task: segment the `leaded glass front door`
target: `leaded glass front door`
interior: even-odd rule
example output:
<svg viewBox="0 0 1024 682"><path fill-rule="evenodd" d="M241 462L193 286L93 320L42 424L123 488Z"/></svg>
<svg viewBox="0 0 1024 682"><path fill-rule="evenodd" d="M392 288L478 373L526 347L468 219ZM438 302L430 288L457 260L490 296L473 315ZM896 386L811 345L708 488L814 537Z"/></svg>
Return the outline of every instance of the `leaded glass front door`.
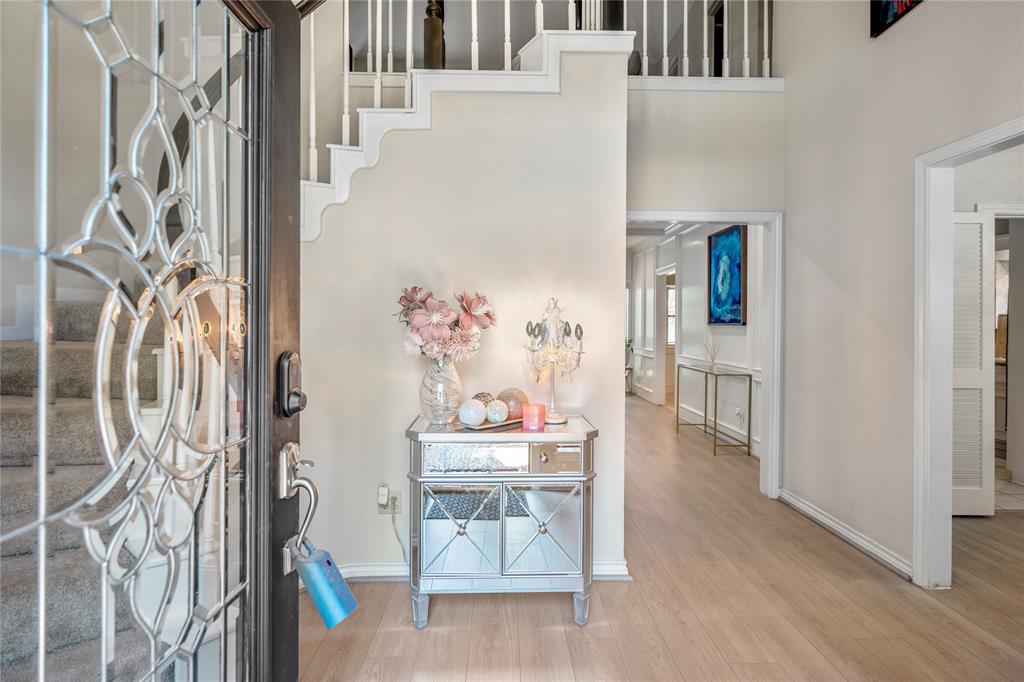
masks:
<svg viewBox="0 0 1024 682"><path fill-rule="evenodd" d="M271 484L262 474L269 430L263 393L268 301L259 246L267 208L258 190L266 186L265 117L255 93L271 60L244 9L251 3L210 0L0 2L2 66L2 323L0 342L0 512L0 679L245 679L253 675L256 588L268 590L270 563L255 552L254 506Z"/></svg>

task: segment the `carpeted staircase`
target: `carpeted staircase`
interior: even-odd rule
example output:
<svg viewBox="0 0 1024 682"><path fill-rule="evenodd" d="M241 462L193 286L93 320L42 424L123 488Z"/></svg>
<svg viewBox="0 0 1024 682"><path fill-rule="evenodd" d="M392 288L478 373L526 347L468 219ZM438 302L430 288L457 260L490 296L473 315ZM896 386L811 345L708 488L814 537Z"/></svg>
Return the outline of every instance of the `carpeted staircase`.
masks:
<svg viewBox="0 0 1024 682"><path fill-rule="evenodd" d="M48 472L46 477L48 509L53 514L92 490L110 471L100 447L93 397L95 338L102 304L95 302L57 302L55 309L51 372L55 378L52 403L48 406ZM75 680L98 679L100 669L101 598L103 593L99 569L83 545L83 531L59 521L47 525L46 569L47 577L47 678ZM36 382L37 350L35 341L0 341L0 530L3 534L32 522L38 511ZM36 674L38 579L39 550L35 530L0 545L0 680L34 679ZM148 644L133 620L127 594L115 592L113 602L116 662L107 670L112 679L133 679L148 663ZM124 360L126 325L119 326L110 369L110 406L115 429L122 443L129 432L121 374ZM139 354L138 377L140 403L157 400L157 356L151 351L162 346L159 326L149 325ZM125 480L118 481L95 507L103 509L124 499Z"/></svg>

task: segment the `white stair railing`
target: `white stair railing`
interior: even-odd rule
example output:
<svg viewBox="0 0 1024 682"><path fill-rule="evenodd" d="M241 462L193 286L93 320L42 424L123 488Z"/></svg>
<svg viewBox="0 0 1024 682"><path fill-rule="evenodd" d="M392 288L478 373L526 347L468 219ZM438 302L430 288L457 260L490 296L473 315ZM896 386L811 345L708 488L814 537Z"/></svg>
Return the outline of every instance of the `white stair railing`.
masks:
<svg viewBox="0 0 1024 682"><path fill-rule="evenodd" d="M321 65L320 75L341 72L341 145L350 147L359 131L353 129L353 108L370 102L375 109L384 106L386 88L402 87L405 108L412 108L412 83L408 72L417 67L416 32L423 30L421 20L414 16L414 0L405 0L404 29L404 65L395 65L395 0L375 0L331 0L321 7L339 7L341 18L331 17L331 27L314 17L321 9L309 14L309 71L309 177L316 179L319 143L316 110L317 88L337 88L338 81L318 82L313 67L318 64L316 33L321 31L321 44L333 44L340 32L342 65ZM720 65L722 76L731 77L730 47L742 52L741 78L751 78L751 51L762 53L760 77L770 77L770 0L752 0L761 4L752 10L750 0L725 0L712 6L709 0L684 0L681 21L675 26L670 24L669 0L661 0L660 28L649 13L648 0L621 1L622 15L619 31L630 29L629 8L639 14L638 51L640 76L650 76L650 32L660 30L661 49L655 55L658 77L671 76L691 78L691 58L700 58L700 76L710 78ZM500 63L503 71L514 69L513 19L524 15L512 13L532 0L517 0L522 3L513 8L513 0L491 0L503 2L501 45L481 45L479 0L468 0L462 3L449 2L448 12L469 10L470 28L467 42L461 43L461 55L468 53L470 70L481 70L481 63ZM586 31L617 30L606 26L605 16L607 7L614 7L610 0L565 0L565 25L548 27L554 30ZM535 34L545 29L544 0L533 0ZM351 24L353 2L366 8L366 32ZM348 48L361 47L364 40L366 63L357 73ZM722 45L713 44L713 13L722 12ZM690 24L699 20L700 42L694 55L690 49ZM449 54L460 54L459 35L445 34ZM737 2L742 2L742 32L735 31L731 21L741 19ZM533 34L515 36L522 45L532 38ZM320 121L319 131L325 130L324 121ZM397 22L404 20L400 8ZM383 12L387 12L386 32Z"/></svg>

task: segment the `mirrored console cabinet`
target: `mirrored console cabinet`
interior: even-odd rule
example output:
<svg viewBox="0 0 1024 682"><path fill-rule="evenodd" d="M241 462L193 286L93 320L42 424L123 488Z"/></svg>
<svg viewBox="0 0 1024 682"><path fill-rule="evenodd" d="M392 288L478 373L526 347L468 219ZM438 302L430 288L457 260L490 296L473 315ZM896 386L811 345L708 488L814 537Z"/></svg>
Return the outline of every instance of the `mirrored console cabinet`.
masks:
<svg viewBox="0 0 1024 682"><path fill-rule="evenodd" d="M578 626L587 624L592 570L593 445L598 431L583 416L573 416L563 425L548 425L543 433L524 432L519 428L477 431L432 426L421 416L406 430L410 443L410 580L413 620L418 630L427 626L430 594L508 592L565 592L573 594L574 618Z"/></svg>

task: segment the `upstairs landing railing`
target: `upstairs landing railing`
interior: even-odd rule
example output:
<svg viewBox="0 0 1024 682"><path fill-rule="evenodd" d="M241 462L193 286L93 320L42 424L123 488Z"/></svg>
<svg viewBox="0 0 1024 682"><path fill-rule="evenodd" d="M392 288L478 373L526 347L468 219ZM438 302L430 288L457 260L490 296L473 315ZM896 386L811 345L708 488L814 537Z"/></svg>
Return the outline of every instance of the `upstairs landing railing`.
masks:
<svg viewBox="0 0 1024 682"><path fill-rule="evenodd" d="M445 69L448 43L468 48L470 70L480 70L479 0L448 1L448 11L469 9L468 35L445 30L445 0L427 0L423 13L421 50L416 53L414 0L381 0L303 0L308 30L308 55L304 68L308 75L309 180L318 179L317 95L341 87L341 145L352 144L352 89L372 87L372 108L381 108L385 87L400 78L406 108L412 105L410 68ZM516 9L530 2L533 6L533 25L526 28L520 20L518 41L522 44L546 28L573 31L636 31L639 44L630 59L630 76L651 77L652 43L657 40L661 58L655 57L658 77L701 78L766 78L771 76L771 0L559 0L565 11L551 13L552 0L514 0ZM318 84L315 66L318 62L317 41L326 39L343 46L338 79ZM483 0L503 3L500 70L511 71L518 67L513 57L513 0ZM395 46L396 3L404 35L404 62L396 65ZM341 17L325 32L321 9L331 4ZM365 13L365 26L352 24L353 8ZM735 74L734 62L741 62ZM660 21L653 13L660 10Z"/></svg>

